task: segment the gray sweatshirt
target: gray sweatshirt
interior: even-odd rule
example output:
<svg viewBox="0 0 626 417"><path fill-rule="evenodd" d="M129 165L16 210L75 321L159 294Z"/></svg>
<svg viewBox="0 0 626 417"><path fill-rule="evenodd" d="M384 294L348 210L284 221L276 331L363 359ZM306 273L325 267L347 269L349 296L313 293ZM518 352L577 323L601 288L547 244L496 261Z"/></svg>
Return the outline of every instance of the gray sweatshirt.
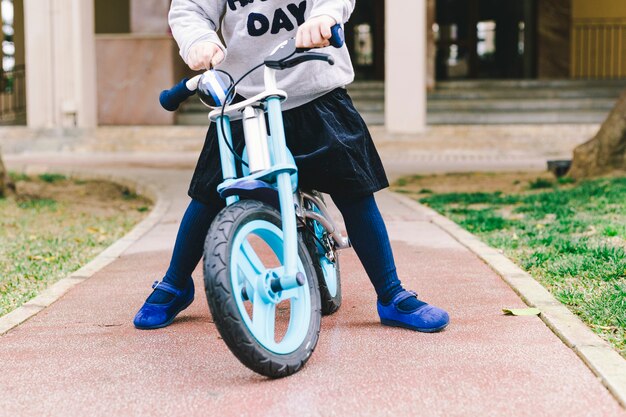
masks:
<svg viewBox="0 0 626 417"><path fill-rule="evenodd" d="M298 26L311 17L329 15L339 23L346 23L354 8L356 0L173 0L169 14L169 23L174 37L180 48L180 54L186 63L190 47L201 41L215 42L224 52L227 58L217 68L229 72L236 80L254 66L262 62L283 41L296 36ZM289 97L282 108L287 109L296 107L313 100L335 88L345 86L353 81L354 74L348 51L345 46L339 49L329 47L319 51L332 55L336 61L334 67L319 61L306 62L290 69L279 71L277 75L278 87L288 93ZM247 98L264 91L263 69L259 68L237 86L238 93ZM226 46L222 43L216 32L220 27Z"/></svg>

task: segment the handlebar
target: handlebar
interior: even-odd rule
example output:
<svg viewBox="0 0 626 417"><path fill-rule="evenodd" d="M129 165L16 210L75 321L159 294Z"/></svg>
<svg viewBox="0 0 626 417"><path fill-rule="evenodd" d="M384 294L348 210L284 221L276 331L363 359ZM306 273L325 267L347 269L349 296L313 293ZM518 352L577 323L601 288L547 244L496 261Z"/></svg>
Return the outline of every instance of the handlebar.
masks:
<svg viewBox="0 0 626 417"><path fill-rule="evenodd" d="M186 84L190 81L185 77L182 81L169 90L165 90L160 93L159 100L162 107L166 110L171 112L176 111L183 102L190 97L196 93L195 89L191 90Z"/></svg>
<svg viewBox="0 0 626 417"><path fill-rule="evenodd" d="M332 65L334 61L329 55L320 53L310 52L310 49L295 49L295 39L291 38L284 46L289 46L286 48L280 48L264 61L266 66L275 69L283 69L292 67L302 62L312 60L322 60L326 61ZM190 80L186 78L169 90L165 90L160 93L159 100L162 107L166 110L171 112L176 111L183 102L196 93L198 82L201 76L200 74ZM344 31L341 24L338 23L331 28L331 38L329 39L330 45L336 48L341 48L345 43Z"/></svg>
<svg viewBox="0 0 626 417"><path fill-rule="evenodd" d="M345 41L345 38L343 29L342 25L338 23L334 25L331 29L331 38L329 39L330 43L330 45L336 48L340 48L344 45Z"/></svg>

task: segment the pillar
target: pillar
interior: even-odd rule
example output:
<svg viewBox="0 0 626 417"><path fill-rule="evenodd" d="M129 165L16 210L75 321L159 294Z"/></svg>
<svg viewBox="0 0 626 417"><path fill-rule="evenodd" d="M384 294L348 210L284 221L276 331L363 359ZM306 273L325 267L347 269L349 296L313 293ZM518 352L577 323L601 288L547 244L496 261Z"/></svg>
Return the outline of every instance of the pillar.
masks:
<svg viewBox="0 0 626 417"><path fill-rule="evenodd" d="M537 58L537 74L540 79L565 79L570 77L571 47L572 13L572 4L571 0L542 0L537 3L536 20L536 30L538 35L536 52Z"/></svg>
<svg viewBox="0 0 626 417"><path fill-rule="evenodd" d="M3 17L2 13L1 0L0 3L0 77L4 76L3 75L3 56L4 58L2 44L4 41L4 33L2 29L3 23ZM1 77L0 80L2 79Z"/></svg>
<svg viewBox="0 0 626 417"><path fill-rule="evenodd" d="M436 22L436 0L427 0L427 11L426 34L427 48L426 46L427 56L427 90L434 90L436 83L436 45L435 34L433 30L433 26Z"/></svg>
<svg viewBox="0 0 626 417"><path fill-rule="evenodd" d="M25 54L24 31L24 11L23 0L13 0L14 12L14 26L13 24L14 32L15 58L15 66L21 66L25 65Z"/></svg>
<svg viewBox="0 0 626 417"><path fill-rule="evenodd" d="M95 65L94 10L94 1L76 0L24 0L26 70L27 96L27 112L28 126L34 128L46 128L73 127L88 128L96 126L97 107Z"/></svg>
<svg viewBox="0 0 626 417"><path fill-rule="evenodd" d="M387 131L391 133L418 133L424 131L426 127L426 33L426 0L386 0L386 25L386 59L385 82L385 123Z"/></svg>

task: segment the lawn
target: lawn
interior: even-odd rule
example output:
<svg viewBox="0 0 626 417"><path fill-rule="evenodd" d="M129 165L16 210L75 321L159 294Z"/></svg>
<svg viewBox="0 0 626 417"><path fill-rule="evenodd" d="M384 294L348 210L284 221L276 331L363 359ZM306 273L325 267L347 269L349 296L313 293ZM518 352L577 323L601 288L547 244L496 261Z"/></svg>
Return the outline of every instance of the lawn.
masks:
<svg viewBox="0 0 626 417"><path fill-rule="evenodd" d="M121 237L146 215L152 203L121 186L107 182L71 180L60 175L45 174L38 177L29 177L11 174L16 186L16 194L0 200L0 316L4 315L32 298L51 284L83 266L105 248Z"/></svg>
<svg viewBox="0 0 626 417"><path fill-rule="evenodd" d="M401 178L394 186L395 190L409 195L453 220L491 246L498 248L541 283L560 301L566 305L598 334L613 345L626 358L626 178L605 178L575 183L568 179L555 180L547 175L510 173L506 174L457 174L425 177L419 176Z"/></svg>

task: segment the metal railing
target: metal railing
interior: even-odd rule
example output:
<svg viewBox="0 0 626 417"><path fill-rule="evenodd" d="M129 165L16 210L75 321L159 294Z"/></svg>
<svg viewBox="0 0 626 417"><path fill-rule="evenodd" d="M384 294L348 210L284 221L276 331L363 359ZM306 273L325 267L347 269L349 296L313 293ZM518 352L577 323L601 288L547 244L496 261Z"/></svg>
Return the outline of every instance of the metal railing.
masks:
<svg viewBox="0 0 626 417"><path fill-rule="evenodd" d="M24 124L26 121L26 91L25 66L16 66L12 71L0 71L0 124L4 125L15 124Z"/></svg>
<svg viewBox="0 0 626 417"><path fill-rule="evenodd" d="M573 78L584 79L615 79L626 78L626 19L575 19L573 22L572 33L571 70Z"/></svg>

